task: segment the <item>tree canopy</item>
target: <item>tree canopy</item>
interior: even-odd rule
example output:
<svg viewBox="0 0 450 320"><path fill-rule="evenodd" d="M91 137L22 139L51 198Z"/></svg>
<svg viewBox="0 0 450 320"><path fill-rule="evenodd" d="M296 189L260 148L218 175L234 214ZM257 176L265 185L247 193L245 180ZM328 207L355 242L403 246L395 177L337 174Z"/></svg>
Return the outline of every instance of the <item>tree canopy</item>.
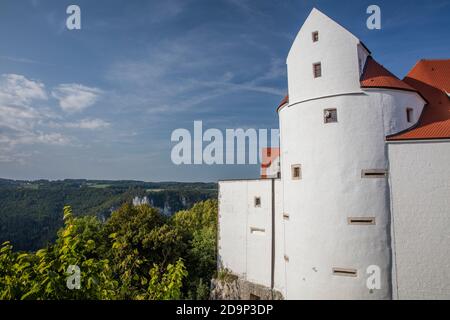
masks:
<svg viewBox="0 0 450 320"><path fill-rule="evenodd" d="M11 242L4 242L0 247L0 299L204 299L209 297L209 284L216 268L216 248L217 200L207 200L196 204L189 210L180 211L171 217L163 215L159 210L146 205L134 206L128 203L120 207L104 222L95 216L74 216L70 206L64 207L63 217L64 225L58 232L56 240L45 247L34 252L14 252ZM79 286L70 286L70 282L79 275Z"/></svg>

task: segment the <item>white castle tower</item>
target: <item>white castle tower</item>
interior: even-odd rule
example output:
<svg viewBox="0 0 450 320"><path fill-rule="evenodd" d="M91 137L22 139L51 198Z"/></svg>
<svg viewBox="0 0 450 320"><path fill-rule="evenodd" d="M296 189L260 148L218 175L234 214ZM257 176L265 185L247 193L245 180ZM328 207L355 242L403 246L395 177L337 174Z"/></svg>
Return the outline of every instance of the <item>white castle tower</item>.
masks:
<svg viewBox="0 0 450 320"><path fill-rule="evenodd" d="M272 298L274 290L287 299L394 299L396 282L392 220L391 212L392 196L389 180L389 153L385 138L415 127L427 101L418 90L397 78L374 60L365 45L351 33L317 9L313 9L298 33L287 57L288 95L278 108L280 131L280 178L253 180L219 181L219 268L225 268L238 276L247 287L240 297ZM448 157L450 148L447 142L445 151Z"/></svg>

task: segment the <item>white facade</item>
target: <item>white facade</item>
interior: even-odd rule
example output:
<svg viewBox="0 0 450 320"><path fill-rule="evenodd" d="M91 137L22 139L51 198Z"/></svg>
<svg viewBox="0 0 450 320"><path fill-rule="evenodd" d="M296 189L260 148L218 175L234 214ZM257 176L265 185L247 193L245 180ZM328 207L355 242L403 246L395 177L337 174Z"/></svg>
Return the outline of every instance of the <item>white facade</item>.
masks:
<svg viewBox="0 0 450 320"><path fill-rule="evenodd" d="M392 203L392 227L395 252L394 287L399 289L393 294L399 299L450 299L450 164L450 140L446 141L422 141L389 143L390 179Z"/></svg>
<svg viewBox="0 0 450 320"><path fill-rule="evenodd" d="M264 180L247 180L225 181L220 184L219 213L220 226L219 233L219 249L221 253L219 257L219 264L224 268L231 270L237 275L249 281L271 287L271 269L272 199L272 179ZM255 197L260 198L260 206L255 206ZM232 229L232 236L225 232Z"/></svg>
<svg viewBox="0 0 450 320"><path fill-rule="evenodd" d="M424 99L416 92L382 88L361 89L360 77L369 52L356 37L319 11L313 9L296 37L287 59L289 102L279 108L281 179L242 181L219 181L219 267L227 268L247 280L278 290L287 299L389 299L415 296L401 291L409 292L414 286L409 287L413 270L407 266L418 250L431 244L409 247L403 238L404 247L394 248L392 231L402 230L401 235L407 238L409 224L401 221L409 214L399 210L399 226L393 229L391 206L403 206L402 202L392 201L407 180L404 175L392 176L393 190L389 183L390 169L389 156L399 148L395 145L387 147L384 137L411 128L417 122L425 104ZM380 271L380 288L367 287L367 269L375 265ZM448 197L437 205L444 211L435 211L441 222L449 226ZM331 108L335 113L336 121L326 122L323 115ZM321 77L314 77L313 64L321 63ZM449 268L449 258L441 258L437 265ZM438 280L430 274L428 294ZM413 119L406 120L405 114L406 108L412 109ZM293 169L298 165L301 177L293 177ZM254 197L261 197L261 207L255 207ZM401 167L402 156L396 156L394 164ZM443 171L447 180L447 188L450 175L448 168ZM450 298L450 289L445 289L442 295ZM314 32L318 32L318 41L313 41ZM254 227L264 229L264 233L255 231ZM364 175L365 171L379 174ZM442 239L442 232L435 238ZM450 246L450 238L445 243ZM395 274L395 262L398 268Z"/></svg>

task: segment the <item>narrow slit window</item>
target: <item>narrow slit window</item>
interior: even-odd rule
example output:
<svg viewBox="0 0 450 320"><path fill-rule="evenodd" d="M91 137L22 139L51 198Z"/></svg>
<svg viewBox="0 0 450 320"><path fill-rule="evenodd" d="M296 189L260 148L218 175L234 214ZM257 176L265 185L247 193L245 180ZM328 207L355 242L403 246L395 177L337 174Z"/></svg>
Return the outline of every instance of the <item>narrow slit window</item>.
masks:
<svg viewBox="0 0 450 320"><path fill-rule="evenodd" d="M344 276L353 277L357 277L357 271L356 269L342 268L333 268L332 270L332 274L338 276Z"/></svg>
<svg viewBox="0 0 450 320"><path fill-rule="evenodd" d="M298 165L292 165L292 169L291 167L292 173L292 179L295 180L300 180L302 177L301 169L301 165L297 164Z"/></svg>
<svg viewBox="0 0 450 320"><path fill-rule="evenodd" d="M361 171L361 177L364 178L383 178L387 177L388 173L387 170L381 169L366 169Z"/></svg>
<svg viewBox="0 0 450 320"><path fill-rule="evenodd" d="M289 214L285 213L283 213L283 217L285 220L289 220Z"/></svg>
<svg viewBox="0 0 450 320"><path fill-rule="evenodd" d="M312 40L313 42L317 42L319 39L319 33L320 32L316 31L312 33Z"/></svg>
<svg viewBox="0 0 450 320"><path fill-rule="evenodd" d="M407 122L409 123L413 122L413 109L411 108L407 108L406 110L406 114Z"/></svg>
<svg viewBox="0 0 450 320"><path fill-rule="evenodd" d="M324 109L324 123L330 123L337 122L337 109L333 108L334 109Z"/></svg>
<svg viewBox="0 0 450 320"><path fill-rule="evenodd" d="M314 78L317 78L322 76L322 74L321 63L314 63L313 66L313 70Z"/></svg>
<svg viewBox="0 0 450 320"><path fill-rule="evenodd" d="M375 225L375 217L348 217L348 224L351 225Z"/></svg>
<svg viewBox="0 0 450 320"><path fill-rule="evenodd" d="M255 197L254 200L254 206L257 207L261 207L261 197Z"/></svg>
<svg viewBox="0 0 450 320"><path fill-rule="evenodd" d="M253 227L251 227L250 230L251 234L264 235L265 233L265 229Z"/></svg>

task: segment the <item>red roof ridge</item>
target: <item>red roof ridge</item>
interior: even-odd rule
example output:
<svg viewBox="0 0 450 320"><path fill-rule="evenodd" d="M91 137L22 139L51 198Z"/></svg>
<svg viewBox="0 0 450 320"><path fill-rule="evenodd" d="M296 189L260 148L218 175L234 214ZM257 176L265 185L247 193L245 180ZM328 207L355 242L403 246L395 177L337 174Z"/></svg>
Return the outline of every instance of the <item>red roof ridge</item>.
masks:
<svg viewBox="0 0 450 320"><path fill-rule="evenodd" d="M428 103L424 108L418 122L413 127L401 132L387 137L387 141L398 140L413 140L436 139L446 139L450 138L450 100L447 92L450 91L450 59L420 59L414 66L405 77L404 81L418 90L420 94L424 96Z"/></svg>
<svg viewBox="0 0 450 320"><path fill-rule="evenodd" d="M391 72L382 65L377 62L372 56L368 56L365 64L363 72L360 78L360 83L362 88L386 88L402 90L412 91L416 92L417 90L411 86L401 80Z"/></svg>
<svg viewBox="0 0 450 320"><path fill-rule="evenodd" d="M289 103L289 95L286 95L283 99L278 106L276 110L278 112L281 107L286 104Z"/></svg>

